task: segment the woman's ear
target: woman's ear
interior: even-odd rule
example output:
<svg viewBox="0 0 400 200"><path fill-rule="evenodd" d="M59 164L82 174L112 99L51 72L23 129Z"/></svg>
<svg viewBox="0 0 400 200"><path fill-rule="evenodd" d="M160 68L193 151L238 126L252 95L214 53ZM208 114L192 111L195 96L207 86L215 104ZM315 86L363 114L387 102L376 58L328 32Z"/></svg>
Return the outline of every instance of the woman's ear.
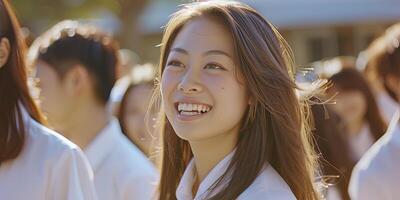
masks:
<svg viewBox="0 0 400 200"><path fill-rule="evenodd" d="M10 51L10 44L8 39L4 37L0 39L0 68L2 68L7 62L9 57Z"/></svg>
<svg viewBox="0 0 400 200"><path fill-rule="evenodd" d="M76 65L71 67L71 69L64 75L63 82L67 93L76 95L77 94L81 94L82 92L86 92L85 88L86 88L91 79L89 74L87 70L82 66L78 64Z"/></svg>

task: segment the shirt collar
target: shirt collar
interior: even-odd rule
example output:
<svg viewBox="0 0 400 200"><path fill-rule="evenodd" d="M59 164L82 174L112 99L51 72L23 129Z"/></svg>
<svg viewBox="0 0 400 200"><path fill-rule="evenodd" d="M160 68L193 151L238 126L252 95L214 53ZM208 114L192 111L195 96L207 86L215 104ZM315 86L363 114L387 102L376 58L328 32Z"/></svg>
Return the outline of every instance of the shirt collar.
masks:
<svg viewBox="0 0 400 200"><path fill-rule="evenodd" d="M200 184L195 198L193 198L192 189L195 179L196 171L194 159L191 160L186 168L184 173L178 186L176 192L176 196L178 200L193 200L191 199L198 200L204 198L208 194L208 190L213 184L216 181L225 173L235 152L235 150L230 153L213 168L203 180ZM216 193L219 189L224 186L219 186L216 190Z"/></svg>
<svg viewBox="0 0 400 200"><path fill-rule="evenodd" d="M101 163L111 154L114 147L117 143L119 134L122 134L118 120L114 118L112 118L108 123L107 125L95 138L84 150L85 153L94 172L98 168Z"/></svg>
<svg viewBox="0 0 400 200"><path fill-rule="evenodd" d="M391 141L400 145L400 109L398 110L397 110L389 124L388 128L387 133L390 134L390 138L393 138Z"/></svg>
<svg viewBox="0 0 400 200"><path fill-rule="evenodd" d="M25 107L21 102L18 102L18 106L21 112L22 121L26 124L33 120ZM17 123L19 123L18 121L17 119Z"/></svg>

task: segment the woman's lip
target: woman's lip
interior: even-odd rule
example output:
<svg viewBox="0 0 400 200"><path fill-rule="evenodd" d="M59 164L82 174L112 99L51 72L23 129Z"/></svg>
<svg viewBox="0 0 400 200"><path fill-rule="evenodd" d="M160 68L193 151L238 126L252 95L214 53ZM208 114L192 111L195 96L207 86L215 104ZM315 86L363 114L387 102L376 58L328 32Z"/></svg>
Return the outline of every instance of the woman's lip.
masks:
<svg viewBox="0 0 400 200"><path fill-rule="evenodd" d="M198 101L182 100L177 100L179 101L175 101L174 105L178 106L180 104L178 103L191 104L197 104L206 105L210 107L212 107L212 105L207 103L205 103Z"/></svg>
<svg viewBox="0 0 400 200"><path fill-rule="evenodd" d="M211 110L208 112L200 114L194 115L183 115L177 110L176 109L177 119L180 121L187 122L194 121L206 116L207 115L211 112L213 111Z"/></svg>

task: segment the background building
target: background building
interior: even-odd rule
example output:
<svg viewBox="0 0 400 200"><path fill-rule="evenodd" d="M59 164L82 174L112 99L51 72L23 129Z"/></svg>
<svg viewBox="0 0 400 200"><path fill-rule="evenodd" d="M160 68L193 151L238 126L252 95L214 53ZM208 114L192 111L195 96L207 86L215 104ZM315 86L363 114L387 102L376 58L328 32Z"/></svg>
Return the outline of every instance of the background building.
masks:
<svg viewBox="0 0 400 200"><path fill-rule="evenodd" d="M370 42L390 25L400 21L400 1L396 0L242 0L255 8L276 26L288 41L295 52L296 62L301 65L305 65L311 62L322 59L340 55L349 56L356 56L359 52L367 47ZM155 46L160 42L162 31L161 27L168 21L168 16L176 10L179 1L166 1L154 1L150 3L141 16L139 23L143 38L142 44L138 54L145 60L157 61L158 57L158 48Z"/></svg>

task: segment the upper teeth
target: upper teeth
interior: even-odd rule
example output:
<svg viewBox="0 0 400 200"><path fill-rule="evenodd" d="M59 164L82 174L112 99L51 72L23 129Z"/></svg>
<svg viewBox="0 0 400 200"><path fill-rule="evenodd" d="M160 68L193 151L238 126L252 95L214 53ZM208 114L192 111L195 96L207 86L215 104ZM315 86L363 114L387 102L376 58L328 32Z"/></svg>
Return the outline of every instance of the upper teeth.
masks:
<svg viewBox="0 0 400 200"><path fill-rule="evenodd" d="M183 111L187 111L191 112L192 111L196 111L200 113L201 112L207 112L211 110L210 106L204 104L200 104L184 103L179 103L178 107L178 111L180 112Z"/></svg>

